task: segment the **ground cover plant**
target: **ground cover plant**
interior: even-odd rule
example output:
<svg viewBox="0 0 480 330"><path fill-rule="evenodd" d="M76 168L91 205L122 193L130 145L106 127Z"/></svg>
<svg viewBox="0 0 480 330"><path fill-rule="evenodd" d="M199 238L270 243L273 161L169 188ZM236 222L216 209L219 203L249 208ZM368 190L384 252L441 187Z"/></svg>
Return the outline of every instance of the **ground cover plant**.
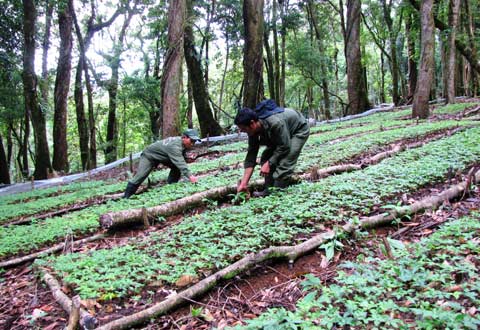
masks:
<svg viewBox="0 0 480 330"><path fill-rule="evenodd" d="M183 276L203 277L248 253L273 245L292 244L292 240L313 231L320 231L333 224L344 224L372 211L374 205L391 204L390 198L401 192L413 191L424 185L442 180L449 170L463 169L480 157L480 147L477 142L480 132L478 127L428 144L423 147L406 151L379 164L354 173L347 173L322 180L318 183L305 183L289 188L287 200L279 193L263 199L254 199L243 205L217 209L187 218L179 224L154 234L145 239L132 239L129 245L109 250L95 251L88 254L71 254L50 259L47 263L83 296L107 299L134 293L149 283L160 281L172 284ZM141 260L133 265L125 261L126 250L130 260ZM153 257L158 262L151 262ZM128 279L123 275L129 273Z"/></svg>
<svg viewBox="0 0 480 330"><path fill-rule="evenodd" d="M396 240L393 251L394 259L383 259L361 254L356 261L343 263L334 282L327 286L312 274L302 283L307 295L298 302L294 311L282 309L271 309L256 319L247 322L245 326L234 327L238 330L273 329L283 330L296 329L341 328L346 326L357 329L478 329L480 325L480 316L477 311L480 301L480 239L480 217L478 213L445 224L435 233L417 243L406 245Z"/></svg>
<svg viewBox="0 0 480 330"><path fill-rule="evenodd" d="M235 181L241 174L240 170L233 170L202 178L196 186L183 182L173 185L166 185L135 196L129 200L109 201L105 204L91 207L77 212L72 212L64 216L47 219L43 221L23 226L13 226L6 228L0 228L0 257L5 257L21 251L27 252L38 248L49 242L54 242L70 234L83 235L98 230L98 217L104 213L134 208L154 206L183 197L196 192L203 191L209 188L229 184ZM311 165L327 166L335 164L340 161L403 138L420 136L428 132L435 131L451 127L456 127L459 123L452 121L441 121L443 122L423 123L415 126L387 131L382 131L357 138L353 141L349 140L332 145L320 145L311 149L306 148L306 152L300 158L298 166L299 170L308 169ZM166 171L158 171L156 178L166 175ZM309 143L316 146L316 137L312 137ZM461 123L466 125L470 123Z"/></svg>

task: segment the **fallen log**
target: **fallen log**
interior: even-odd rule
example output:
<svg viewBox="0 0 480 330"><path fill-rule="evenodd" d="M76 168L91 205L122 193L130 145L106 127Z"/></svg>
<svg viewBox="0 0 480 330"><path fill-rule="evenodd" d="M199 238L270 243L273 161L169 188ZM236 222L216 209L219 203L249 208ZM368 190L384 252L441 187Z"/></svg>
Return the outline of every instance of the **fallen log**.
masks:
<svg viewBox="0 0 480 330"><path fill-rule="evenodd" d="M259 252L250 254L229 266L204 279L187 289L177 294L173 295L165 300L142 311L113 321L97 328L99 330L126 329L138 324L144 323L152 318L166 313L170 311L174 308L195 298L205 293L217 284L222 280L228 280L260 263L273 259L286 258L290 264L300 257L314 250L337 235L342 232L351 233L355 232L358 228L369 229L388 224L398 217L417 212L432 207L437 207L446 200L460 196L467 187L468 182L465 181L450 188L436 196L429 197L411 205L392 212L380 215L363 218L357 223L349 223L339 228L336 232L330 231L319 234L300 244L292 246L286 246L270 247ZM480 182L480 170L475 175L476 182Z"/></svg>
<svg viewBox="0 0 480 330"><path fill-rule="evenodd" d="M67 313L72 314L72 300L63 292L59 283L45 268L37 267L37 270L41 273L43 281L48 285L55 299ZM80 318L79 322L81 326L85 329L92 329L96 326L97 322L96 318L82 308L79 308L79 314Z"/></svg>
<svg viewBox="0 0 480 330"><path fill-rule="evenodd" d="M39 257L63 250L67 243L60 243L50 248L31 254L21 257L0 262L0 268L6 268L16 266L25 262L34 260ZM97 234L92 236L79 240L73 242L72 245L78 245L97 240L104 238L106 236L103 234Z"/></svg>
<svg viewBox="0 0 480 330"><path fill-rule="evenodd" d="M205 202L206 199L218 199L237 192L237 185L230 185L215 188L205 191L193 194L193 195L186 197L154 207L133 209L117 212L111 212L101 215L99 220L102 227L106 229L111 229L117 226L121 226L138 223L144 223L145 213L148 218L152 218L160 216L167 216L179 213L193 207L201 205ZM250 186L255 188L263 185L264 180L257 180Z"/></svg>

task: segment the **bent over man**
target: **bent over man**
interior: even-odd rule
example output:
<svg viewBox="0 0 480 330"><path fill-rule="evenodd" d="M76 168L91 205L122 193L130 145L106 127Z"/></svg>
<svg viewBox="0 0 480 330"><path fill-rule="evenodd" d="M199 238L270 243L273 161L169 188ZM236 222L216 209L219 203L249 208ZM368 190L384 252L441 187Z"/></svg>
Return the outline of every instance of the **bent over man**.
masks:
<svg viewBox="0 0 480 330"><path fill-rule="evenodd" d="M160 164L162 164L170 168L170 172L167 181L168 184L178 182L181 176L185 177L193 183L197 183L197 178L190 173L185 158L185 151L193 146L195 142L200 140L197 130L192 129L187 129L181 137L170 137L156 142L150 145L142 152L136 174L128 183L124 194L124 198L128 198L135 193L139 186L148 176L152 170Z"/></svg>
<svg viewBox="0 0 480 330"><path fill-rule="evenodd" d="M239 111L235 119L235 123L241 131L248 134L248 149L244 164L244 174L237 188L237 192L247 191L249 182L256 164L256 159L260 145L266 145L266 149L262 153L260 161L261 165L260 174L265 177L265 187L263 191L255 194L257 196L264 196L268 194L268 188L272 186L280 188L284 188L292 183L292 175L300 153L309 135L309 126L307 120L299 113L292 109L278 107L274 100L266 100L259 103L254 110L248 108L244 108Z"/></svg>

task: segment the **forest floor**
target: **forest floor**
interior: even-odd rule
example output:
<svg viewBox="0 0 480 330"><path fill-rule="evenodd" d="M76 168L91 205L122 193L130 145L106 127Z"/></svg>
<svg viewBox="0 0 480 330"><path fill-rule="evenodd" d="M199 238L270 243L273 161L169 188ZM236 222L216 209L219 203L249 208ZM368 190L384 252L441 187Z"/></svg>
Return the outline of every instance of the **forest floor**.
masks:
<svg viewBox="0 0 480 330"><path fill-rule="evenodd" d="M325 286L335 283L338 266L346 261L354 260L367 250L373 251L375 256L381 259L389 258L384 251L384 237L391 237L401 241L406 245L417 242L430 235L442 224L480 209L480 189L473 189L462 198L445 202L438 209L416 214L393 225L385 226L369 231L367 236L345 239L341 250L337 251L331 260L327 260L322 249L298 258L292 265L280 260L262 263L228 281L223 281L208 293L186 305L156 319L147 325L140 326L139 329L179 329L184 330L222 328L229 326L244 324L245 320L254 319L268 309L274 307L283 307L288 310L294 310L298 300L306 295L301 286L307 273L319 277ZM52 330L63 329L69 317L68 313L56 302L50 290L40 279L29 263L0 271L0 326L4 329L39 329ZM180 222L185 217L200 214L207 209L204 205L178 215L168 217L161 223L146 229L141 226L119 230L104 239L86 244L78 250L85 251L92 251L112 248L123 245L132 237L148 236L155 232L159 232ZM141 291L140 304L132 300L120 307L115 300L105 303L95 317L101 323L140 311L156 300L168 295L174 287L166 287L154 296L149 290L157 290L149 286ZM453 173L441 183L426 186L413 192L392 196L390 200L400 200L407 204L438 193L459 182L464 178L469 169ZM126 171L131 169L127 166L94 175L89 180L127 180ZM362 164L375 153L366 152L347 160L356 164ZM434 115L430 120L458 120L459 114ZM92 298L82 301L86 309L94 309L100 303ZM230 207L230 201L225 200L218 203L217 208ZM61 290L69 296L73 294L71 287L64 285ZM418 142L419 138L404 138L402 143L411 143ZM433 136L439 132L425 135L423 139ZM19 251L18 256L28 253ZM206 156L213 159L219 155ZM472 167L478 167L478 160ZM375 215L377 210L368 215Z"/></svg>

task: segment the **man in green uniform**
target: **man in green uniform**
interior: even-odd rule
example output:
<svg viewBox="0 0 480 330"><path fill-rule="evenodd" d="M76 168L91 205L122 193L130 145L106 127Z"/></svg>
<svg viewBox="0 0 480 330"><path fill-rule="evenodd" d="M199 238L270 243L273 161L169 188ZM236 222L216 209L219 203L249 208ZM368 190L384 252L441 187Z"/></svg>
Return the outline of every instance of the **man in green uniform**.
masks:
<svg viewBox="0 0 480 330"><path fill-rule="evenodd" d="M247 153L244 164L244 174L237 188L237 192L247 191L249 182L256 164L256 159L260 145L266 145L266 149L262 153L260 161L261 166L260 174L265 177L265 189L261 192L254 194L257 196L264 196L268 194L268 188L272 186L280 188L283 188L291 184L293 171L300 153L309 135L309 126L307 120L299 113L292 109L278 107L273 100L266 100L259 103L254 110L247 108L240 110L235 119L235 123L241 131L246 132L249 136Z"/></svg>
<svg viewBox="0 0 480 330"><path fill-rule="evenodd" d="M195 129L187 129L181 137L170 137L156 142L150 145L142 152L136 174L128 183L124 194L124 198L128 198L135 193L139 186L148 176L152 170L160 164L162 164L170 168L170 172L167 181L168 184L178 182L181 176L185 177L193 183L197 183L197 178L190 173L185 158L185 151L193 146L195 142L200 140L198 133Z"/></svg>

